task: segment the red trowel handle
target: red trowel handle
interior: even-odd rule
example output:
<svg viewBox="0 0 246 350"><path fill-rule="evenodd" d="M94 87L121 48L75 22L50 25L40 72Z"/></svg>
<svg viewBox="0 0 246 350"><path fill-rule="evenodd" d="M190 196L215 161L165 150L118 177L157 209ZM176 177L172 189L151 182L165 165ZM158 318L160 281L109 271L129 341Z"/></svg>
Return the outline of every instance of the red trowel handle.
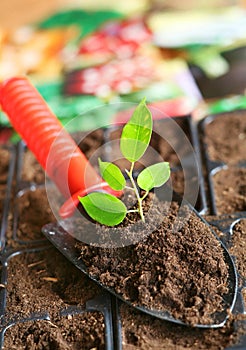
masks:
<svg viewBox="0 0 246 350"><path fill-rule="evenodd" d="M102 180L83 154L69 134L63 129L62 125L49 108L39 93L30 83L26 78L16 77L3 82L0 88L0 100L3 110L8 116L15 130L19 133L48 175L55 183L63 195L67 198L73 197L73 202L77 203L77 194L83 195L90 191L90 187L97 188L103 188L112 192ZM70 214L63 211L62 216L67 216Z"/></svg>

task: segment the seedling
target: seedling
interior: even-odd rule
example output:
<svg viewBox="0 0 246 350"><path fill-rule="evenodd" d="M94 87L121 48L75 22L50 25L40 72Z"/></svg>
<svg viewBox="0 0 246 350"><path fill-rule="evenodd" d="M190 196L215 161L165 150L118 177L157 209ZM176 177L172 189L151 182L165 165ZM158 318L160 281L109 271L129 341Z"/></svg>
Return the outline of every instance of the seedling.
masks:
<svg viewBox="0 0 246 350"><path fill-rule="evenodd" d="M125 173L130 181L131 186L127 186L126 180L121 171L115 164L109 162L105 162L99 159L99 167L102 178L107 182L112 189L117 190L122 190L129 189L133 191L137 200L137 209L128 210L124 203L119 199L111 194L99 192L93 192L84 197L78 197L85 210L91 218L100 223L109 226L115 226L122 222L129 212L137 212L140 216L142 221L145 221L143 209L143 201L154 187L159 187L166 183L170 176L170 167L168 162L162 162L151 165L142 170L135 181L133 174L135 164L144 154L150 142L152 131L153 122L151 113L147 107L144 98L139 104L133 113L130 119L123 129L120 141L120 148L123 155L130 163L130 169L125 169ZM144 194L140 192L139 188L143 190Z"/></svg>

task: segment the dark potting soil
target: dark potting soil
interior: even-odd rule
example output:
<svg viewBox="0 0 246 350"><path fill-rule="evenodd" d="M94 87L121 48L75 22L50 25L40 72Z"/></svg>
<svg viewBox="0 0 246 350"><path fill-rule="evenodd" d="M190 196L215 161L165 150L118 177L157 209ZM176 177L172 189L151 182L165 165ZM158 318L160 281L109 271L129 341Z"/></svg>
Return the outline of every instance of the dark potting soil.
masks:
<svg viewBox="0 0 246 350"><path fill-rule="evenodd" d="M34 240L45 239L40 229L41 227L49 222L54 222L55 220L54 216L48 202L45 186L39 188L29 189L25 191L22 195L17 197L16 201L18 216L18 223L16 233L17 238L24 241L29 240Z"/></svg>
<svg viewBox="0 0 246 350"><path fill-rule="evenodd" d="M123 350L147 350L151 349L158 350L221 350L238 343L240 336L246 333L243 323L239 328L236 325L237 333L235 330L235 322L237 318L241 319L241 316L235 316L229 319L224 327L217 329L200 329L180 326L158 320L148 316L144 315L130 307L122 305L120 309L122 325ZM231 254L236 258L236 265L241 275L245 278L246 274L246 261L245 257L246 239L246 220L242 219L233 226L232 246L230 249ZM220 216L206 217L212 221L220 220ZM215 227L217 236L223 236L223 234ZM246 303L246 291L245 289L244 298Z"/></svg>
<svg viewBox="0 0 246 350"><path fill-rule="evenodd" d="M230 249L230 253L236 257L236 263L238 270L240 274L243 278L246 278L246 257L245 253L246 249L246 219L241 219L239 222L234 225L233 229L232 242L232 246Z"/></svg>
<svg viewBox="0 0 246 350"><path fill-rule="evenodd" d="M66 317L57 317L51 321L36 321L21 323L19 323L7 329L5 336L5 344L3 349L8 350L36 350L40 349L51 350L90 350L92 349L101 350L105 349L104 343L102 335L104 330L102 316L98 313L86 313L79 315L70 315Z"/></svg>
<svg viewBox="0 0 246 350"><path fill-rule="evenodd" d="M224 327L217 329L200 329L176 325L147 316L127 306L123 305L120 310L122 322L122 332L123 350L175 350L223 350L223 349L236 341L233 325L229 320Z"/></svg>
<svg viewBox="0 0 246 350"><path fill-rule="evenodd" d="M226 169L222 169L216 173L213 177L215 196L216 209L218 214L224 214L242 211L246 211L246 168L230 167Z"/></svg>
<svg viewBox="0 0 246 350"><path fill-rule="evenodd" d="M7 307L8 314L17 314L23 317L28 317L33 312L42 312L47 311L51 314L56 314L60 309L66 305L83 305L87 300L92 298L99 292L99 288L87 278L75 267L64 258L55 248L51 247L42 251L38 251L34 253L24 253L11 258L8 265L8 283L7 288L8 292Z"/></svg>
<svg viewBox="0 0 246 350"><path fill-rule="evenodd" d="M149 235L136 244L120 248L108 248L94 247L78 242L77 247L81 252L81 256L86 265L90 274L98 279L104 284L114 289L126 299L137 305L145 306L151 309L167 310L175 317L193 325L197 323L211 324L211 315L223 308L223 296L227 291L228 268L224 260L223 252L219 243L205 223L185 206L181 216L178 215L179 205L173 201L168 209L169 203L161 202L152 194L146 202L146 211L151 206L151 216L147 219L145 224L140 223L139 228L132 228L131 223L138 218L133 214L115 229L113 235L119 234L119 239L122 231L122 239L136 235L139 239L143 234L143 230L147 230ZM109 240L111 229L96 224L98 236L102 238L101 244L103 245L103 239ZM157 229L155 223L162 218ZM174 227L175 223L181 225L178 229Z"/></svg>
<svg viewBox="0 0 246 350"><path fill-rule="evenodd" d="M205 133L206 134L205 141L208 146L209 157L215 161L220 161L224 162L228 164L236 164L241 161L245 160L246 138L246 111L237 111L239 112L226 113L217 117L205 127Z"/></svg>
<svg viewBox="0 0 246 350"><path fill-rule="evenodd" d="M29 151L26 151L23 156L23 159L21 177L22 181L29 182L29 183L34 182L38 184L43 183L44 183L45 179L45 174L42 168L39 163L37 163L36 159L33 154Z"/></svg>
<svg viewBox="0 0 246 350"><path fill-rule="evenodd" d="M94 347L98 349L103 349L104 341L104 327L103 316L99 313L85 313L78 315L70 315L66 317L59 316L59 312L69 306L74 305L83 307L86 301L96 296L99 292L99 288L69 262L68 262L54 247L33 253L23 253L17 256L13 256L10 260L8 265L7 304L6 312L9 320L14 317L16 324L8 329L5 336L4 349L51 349L90 349ZM41 314L48 313L50 317L50 321L45 321L22 323L20 321L32 316L35 312Z"/></svg>

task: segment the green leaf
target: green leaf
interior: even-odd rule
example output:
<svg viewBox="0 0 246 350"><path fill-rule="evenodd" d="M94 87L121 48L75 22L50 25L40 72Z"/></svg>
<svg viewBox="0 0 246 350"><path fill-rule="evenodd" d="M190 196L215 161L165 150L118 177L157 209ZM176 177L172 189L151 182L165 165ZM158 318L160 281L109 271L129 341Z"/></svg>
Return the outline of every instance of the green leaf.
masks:
<svg viewBox="0 0 246 350"><path fill-rule="evenodd" d="M144 169L139 175L137 179L137 184L138 182L139 187L146 191L150 191L153 188L162 186L169 179L170 175L170 167L168 162L162 162L150 166Z"/></svg>
<svg viewBox="0 0 246 350"><path fill-rule="evenodd" d="M78 197L85 210L91 218L100 223L109 226L113 226L117 225L122 222L126 215L127 209L123 202L116 197L112 195L104 193L97 192L93 192L84 197Z"/></svg>
<svg viewBox="0 0 246 350"><path fill-rule="evenodd" d="M150 112L145 103L145 99L143 99L137 107L133 113L132 117L124 127L122 133L121 137L120 144L121 151L125 158L131 162L134 162L140 159L145 152L149 144L152 132L152 117Z"/></svg>
<svg viewBox="0 0 246 350"><path fill-rule="evenodd" d="M99 166L101 174L103 178L109 185L112 189L117 190L122 190L125 186L126 182L124 177L121 171L115 164L108 162L103 162L99 157Z"/></svg>

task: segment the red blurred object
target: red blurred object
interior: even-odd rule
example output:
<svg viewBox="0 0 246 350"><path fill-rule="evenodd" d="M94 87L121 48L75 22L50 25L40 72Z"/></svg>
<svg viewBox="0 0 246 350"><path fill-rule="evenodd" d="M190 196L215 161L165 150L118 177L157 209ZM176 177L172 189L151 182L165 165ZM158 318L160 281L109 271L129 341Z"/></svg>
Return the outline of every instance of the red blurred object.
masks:
<svg viewBox="0 0 246 350"><path fill-rule="evenodd" d="M156 75L155 65L153 61L150 57L138 55L128 59L111 61L106 64L88 68L71 72L66 76L64 87L64 92L69 95L91 94L99 96L104 96L111 93L125 94L145 87L149 84L150 80L157 78Z"/></svg>
<svg viewBox="0 0 246 350"><path fill-rule="evenodd" d="M105 55L112 54L120 58L128 57L132 55L136 50L140 46L134 42L123 42L120 38L116 37L111 37L104 33L95 33L95 34L87 38L80 48L78 54L96 54L100 53L101 55Z"/></svg>
<svg viewBox="0 0 246 350"><path fill-rule="evenodd" d="M2 83L0 90L0 100L3 110L8 116L14 128L21 136L49 176L55 183L62 194L68 199L68 203L62 206L60 213L62 217L66 217L72 214L75 208L78 204L78 195L83 196L92 190L104 190L120 196L120 192L113 191L100 177L76 144L72 138L65 130L60 122L50 110L38 91L34 88L26 78L21 78L15 77ZM69 200L72 196L73 201Z"/></svg>
<svg viewBox="0 0 246 350"><path fill-rule="evenodd" d="M78 54L82 55L85 54L96 54L100 53L105 55L112 54L119 58L125 58L133 56L134 52L145 42L149 42L152 38L152 34L151 32L142 19L131 19L120 22L116 21L108 23L95 33L83 39L80 45L79 49Z"/></svg>

